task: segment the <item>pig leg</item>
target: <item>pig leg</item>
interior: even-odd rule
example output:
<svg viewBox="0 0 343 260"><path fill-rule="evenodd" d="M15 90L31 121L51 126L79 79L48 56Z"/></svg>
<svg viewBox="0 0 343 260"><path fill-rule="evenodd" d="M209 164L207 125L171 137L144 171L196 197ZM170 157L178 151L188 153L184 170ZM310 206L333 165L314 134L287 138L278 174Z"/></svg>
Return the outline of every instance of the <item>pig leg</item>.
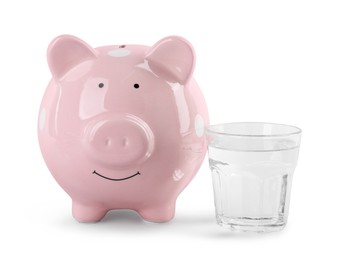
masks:
<svg viewBox="0 0 343 260"><path fill-rule="evenodd" d="M141 216L144 219L151 222L165 222L169 221L174 217L175 213L175 201L172 202L167 204L166 204L158 206L153 206L145 208L138 210L138 212Z"/></svg>
<svg viewBox="0 0 343 260"><path fill-rule="evenodd" d="M95 205L87 205L73 201L72 206L72 214L75 219L80 222L97 222L101 220L106 214L108 210L97 206Z"/></svg>

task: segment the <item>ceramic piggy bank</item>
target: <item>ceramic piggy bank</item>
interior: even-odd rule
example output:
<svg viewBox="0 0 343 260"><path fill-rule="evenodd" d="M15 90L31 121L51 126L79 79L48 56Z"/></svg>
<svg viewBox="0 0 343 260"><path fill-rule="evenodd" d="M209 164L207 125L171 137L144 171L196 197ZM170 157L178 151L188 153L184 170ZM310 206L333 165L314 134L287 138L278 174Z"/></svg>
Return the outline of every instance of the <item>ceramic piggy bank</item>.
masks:
<svg viewBox="0 0 343 260"><path fill-rule="evenodd" d="M201 92L192 76L195 63L195 55L191 44L183 38L175 36L164 38L151 47L140 45L115 45L93 48L75 36L64 35L56 38L51 42L47 52L48 62L52 77L41 103L38 125L38 133L41 150L46 163L53 176L59 184L72 198L72 213L75 219L81 222L95 222L101 220L110 209L131 209L137 211L144 220L156 222L168 221L173 218L177 196L190 182L198 170L204 158L206 147L204 136L204 128L208 123L208 112Z"/></svg>

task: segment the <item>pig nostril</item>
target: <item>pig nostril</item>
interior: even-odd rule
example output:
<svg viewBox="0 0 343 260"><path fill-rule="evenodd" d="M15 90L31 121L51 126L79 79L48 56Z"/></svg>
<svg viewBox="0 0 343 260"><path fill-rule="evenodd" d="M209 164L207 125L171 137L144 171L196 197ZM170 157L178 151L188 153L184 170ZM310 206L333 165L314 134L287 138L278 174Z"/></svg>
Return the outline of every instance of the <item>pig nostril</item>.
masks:
<svg viewBox="0 0 343 260"><path fill-rule="evenodd" d="M108 137L105 141L105 145L107 146L111 146L111 139L109 138Z"/></svg>
<svg viewBox="0 0 343 260"><path fill-rule="evenodd" d="M123 147L127 147L129 143L129 141L127 137L124 137L122 140L122 145Z"/></svg>

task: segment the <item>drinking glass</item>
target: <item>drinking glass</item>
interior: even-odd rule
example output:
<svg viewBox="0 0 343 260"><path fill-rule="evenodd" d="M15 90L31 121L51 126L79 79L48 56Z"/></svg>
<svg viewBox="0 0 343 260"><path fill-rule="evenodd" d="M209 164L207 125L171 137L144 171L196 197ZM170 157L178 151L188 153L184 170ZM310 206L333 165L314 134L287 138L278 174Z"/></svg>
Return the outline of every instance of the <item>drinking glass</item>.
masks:
<svg viewBox="0 0 343 260"><path fill-rule="evenodd" d="M297 162L301 137L301 129L294 126L270 123L249 122L212 125L206 128L206 135L208 143L208 149L209 163L212 174L216 215L217 223L222 226L234 231L271 232L283 229L287 222L289 207L292 178Z"/></svg>

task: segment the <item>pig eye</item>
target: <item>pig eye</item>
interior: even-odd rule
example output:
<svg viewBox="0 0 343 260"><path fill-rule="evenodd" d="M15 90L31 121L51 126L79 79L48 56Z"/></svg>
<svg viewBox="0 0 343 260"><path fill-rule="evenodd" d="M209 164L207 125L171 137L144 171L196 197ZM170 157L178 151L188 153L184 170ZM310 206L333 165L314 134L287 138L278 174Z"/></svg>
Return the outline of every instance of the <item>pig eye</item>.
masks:
<svg viewBox="0 0 343 260"><path fill-rule="evenodd" d="M105 87L104 86L104 83L99 83L98 87L101 88Z"/></svg>
<svg viewBox="0 0 343 260"><path fill-rule="evenodd" d="M132 86L134 86L134 88L138 89L140 87L139 84L136 83Z"/></svg>

